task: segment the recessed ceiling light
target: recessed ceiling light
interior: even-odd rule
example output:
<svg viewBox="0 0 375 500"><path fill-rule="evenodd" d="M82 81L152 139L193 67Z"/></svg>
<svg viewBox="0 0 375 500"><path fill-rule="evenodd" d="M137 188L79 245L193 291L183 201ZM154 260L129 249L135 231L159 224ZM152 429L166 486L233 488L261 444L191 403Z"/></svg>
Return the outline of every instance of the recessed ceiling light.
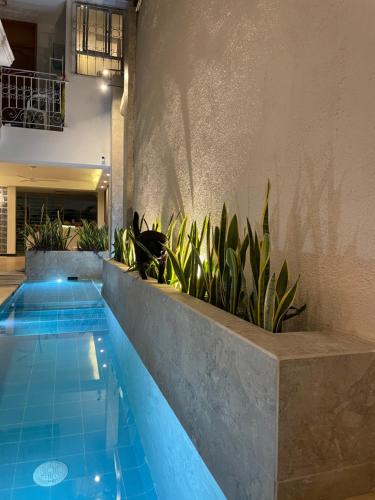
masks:
<svg viewBox="0 0 375 500"><path fill-rule="evenodd" d="M106 180L103 181L104 183L108 183L108 181Z"/></svg>
<svg viewBox="0 0 375 500"><path fill-rule="evenodd" d="M106 173L106 176L109 177L110 175L110 173Z"/></svg>

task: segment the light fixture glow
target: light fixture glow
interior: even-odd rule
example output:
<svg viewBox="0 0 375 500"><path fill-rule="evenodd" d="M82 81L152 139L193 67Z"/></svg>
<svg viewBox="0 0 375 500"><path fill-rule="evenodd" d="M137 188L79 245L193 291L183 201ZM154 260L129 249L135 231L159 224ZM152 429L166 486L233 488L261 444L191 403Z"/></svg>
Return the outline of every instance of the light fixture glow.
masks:
<svg viewBox="0 0 375 500"><path fill-rule="evenodd" d="M109 87L106 83L102 83L100 86L100 88L102 92L106 92L107 91Z"/></svg>
<svg viewBox="0 0 375 500"><path fill-rule="evenodd" d="M100 349L100 353L104 353L104 349Z"/></svg>
<svg viewBox="0 0 375 500"><path fill-rule="evenodd" d="M62 281L61 277L60 279L59 277L57 280L57 283L61 283Z"/></svg>
<svg viewBox="0 0 375 500"><path fill-rule="evenodd" d="M101 342L102 340L102 338L100 336L98 339L98 342Z"/></svg>
<svg viewBox="0 0 375 500"><path fill-rule="evenodd" d="M103 181L104 183L108 183L108 181L106 180Z"/></svg>
<svg viewBox="0 0 375 500"><path fill-rule="evenodd" d="M109 70L107 69L103 69L102 75L105 77L108 77L109 75Z"/></svg>
<svg viewBox="0 0 375 500"><path fill-rule="evenodd" d="M109 177L110 175L110 173L106 173L106 176Z"/></svg>
<svg viewBox="0 0 375 500"><path fill-rule="evenodd" d="M104 363L102 366L104 368L108 367L106 366L108 365Z"/></svg>
<svg viewBox="0 0 375 500"><path fill-rule="evenodd" d="M94 480L94 481L98 483L98 481L99 483L101 479L100 475L95 475Z"/></svg>

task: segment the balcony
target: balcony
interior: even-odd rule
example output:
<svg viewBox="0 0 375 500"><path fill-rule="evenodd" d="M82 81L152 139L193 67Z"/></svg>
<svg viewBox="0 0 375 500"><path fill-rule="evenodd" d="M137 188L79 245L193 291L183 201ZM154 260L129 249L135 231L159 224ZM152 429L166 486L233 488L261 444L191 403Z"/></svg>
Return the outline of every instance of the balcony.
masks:
<svg viewBox="0 0 375 500"><path fill-rule="evenodd" d="M0 105L0 117L1 125L16 127L56 131L63 131L64 126L65 108L65 81L60 77L54 74L47 73L33 72L23 70L0 67L0 92L1 96Z"/></svg>

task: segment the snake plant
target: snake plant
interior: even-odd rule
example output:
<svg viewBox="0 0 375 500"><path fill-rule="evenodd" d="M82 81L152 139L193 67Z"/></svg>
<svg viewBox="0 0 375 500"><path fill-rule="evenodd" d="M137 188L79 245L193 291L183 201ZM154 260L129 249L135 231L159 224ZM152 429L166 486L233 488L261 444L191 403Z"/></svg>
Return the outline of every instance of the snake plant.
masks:
<svg viewBox="0 0 375 500"><path fill-rule="evenodd" d="M306 305L295 307L299 278L291 286L287 261L284 262L278 274L271 270L271 241L269 219L269 202L270 186L268 182L262 217L260 234L253 229L248 219L246 229L241 237L236 214L229 218L226 205L223 206L219 225L213 226L209 215L205 217L200 228L195 220L189 224L188 217L171 217L166 228L162 231L162 225L159 219L153 222L152 229L164 232L168 238L166 249L169 257L166 268L166 282L184 292L225 310L272 332L281 333L284 321L300 314L306 309ZM134 269L135 262L134 253L134 238L130 230L117 230L115 234L114 257ZM156 266L151 262L148 274L156 277ZM142 223L149 227L143 216Z"/></svg>
<svg viewBox="0 0 375 500"><path fill-rule="evenodd" d="M57 250L62 251L67 250L72 237L71 232L71 227L64 227L58 213L56 219L51 220L47 214L45 217L45 222L43 222L44 216L44 208L42 212L40 225L33 225L25 224L22 234L25 240L25 244L28 249L46 251Z"/></svg>
<svg viewBox="0 0 375 500"><path fill-rule="evenodd" d="M95 223L82 220L82 226L78 227L76 231L78 239L77 246L79 250L94 251L96 252L108 250L108 229L106 225L99 226Z"/></svg>

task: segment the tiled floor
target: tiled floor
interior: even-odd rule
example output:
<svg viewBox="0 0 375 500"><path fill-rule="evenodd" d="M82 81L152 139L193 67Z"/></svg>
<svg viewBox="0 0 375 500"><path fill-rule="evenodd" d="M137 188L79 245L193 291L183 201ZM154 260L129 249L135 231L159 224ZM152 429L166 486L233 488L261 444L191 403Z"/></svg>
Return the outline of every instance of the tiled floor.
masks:
<svg viewBox="0 0 375 500"><path fill-rule="evenodd" d="M120 383L113 360L111 340L107 329L92 328L105 322L105 316L98 318L98 293L96 287L85 289L65 283L56 293L38 293L38 289L26 287L17 297L14 316L25 322L17 335L0 335L0 500L111 499L155 499L156 495L140 438L126 394L126 388ZM34 470L42 463L49 460L59 460L68 466L68 476L61 484L51 487L36 486L33 477ZM78 294L83 304L80 314L86 317L85 328L78 333L54 335L54 328L64 323L64 312L71 313L69 321L73 325L77 307L69 309L70 300ZM61 314L49 319L42 314L55 311L55 303L60 303ZM49 320L52 330L45 335L33 334L42 326L48 328ZM62 304L69 304L65 311Z"/></svg>
<svg viewBox="0 0 375 500"><path fill-rule="evenodd" d="M20 271L24 270L25 264L25 258L22 256L0 256L0 272L3 271L11 272L12 271Z"/></svg>

